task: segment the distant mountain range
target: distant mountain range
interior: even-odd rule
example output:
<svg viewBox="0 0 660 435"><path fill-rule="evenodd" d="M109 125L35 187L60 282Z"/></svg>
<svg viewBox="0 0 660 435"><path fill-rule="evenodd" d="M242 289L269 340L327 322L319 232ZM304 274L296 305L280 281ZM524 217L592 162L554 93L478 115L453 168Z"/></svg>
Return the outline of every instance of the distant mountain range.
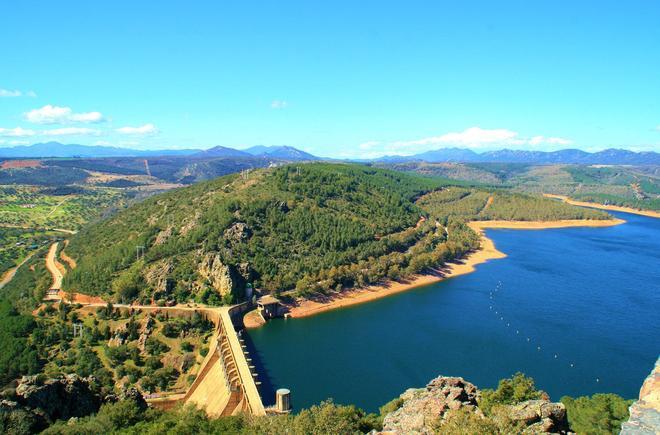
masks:
<svg viewBox="0 0 660 435"><path fill-rule="evenodd" d="M308 160L321 160L320 158L308 153L289 146L266 146L260 145L249 148L244 151L252 155L260 157L268 157L286 160L295 160L299 161Z"/></svg>
<svg viewBox="0 0 660 435"><path fill-rule="evenodd" d="M242 150L221 146L217 146L206 150L186 149L139 150L106 146L90 146L74 144L62 144L57 141L24 146L0 148L0 158L42 158L55 157L59 158L148 157L165 156L198 159L237 158L251 159L255 158L289 161L311 161L323 159L290 146L266 146L260 145ZM637 152L621 149L609 149L598 152L591 153L576 149L568 149L548 152L505 149L478 153L469 149L457 148L445 148L408 156L385 156L374 161L394 163L411 161L476 163L483 162L541 164L619 164L642 165L660 165L660 153L652 152Z"/></svg>
<svg viewBox="0 0 660 435"><path fill-rule="evenodd" d="M456 148L445 148L409 156L387 156L377 159L377 161L388 162L424 161L433 163L440 162L489 163L487 162L500 163L554 164L601 164L660 165L660 153L652 152L637 152L621 149L609 149L598 152L591 153L576 149L568 149L548 152L505 149L478 153L468 149Z"/></svg>
<svg viewBox="0 0 660 435"><path fill-rule="evenodd" d="M46 158L50 157L63 158L81 157L86 158L111 157L131 157L154 156L169 156L188 155L201 151L188 149L174 150L140 150L107 146L93 146L73 144L64 144L57 142L48 142L24 146L20 146L4 148L0 148L0 157L19 158Z"/></svg>
<svg viewBox="0 0 660 435"><path fill-rule="evenodd" d="M177 156L184 156L192 158L266 158L297 161L310 160L321 160L317 157L289 146L255 146L242 151L228 147L218 146L206 150L194 149L182 149L140 150L107 146L93 146L73 144L64 144L57 142L49 142L23 146L0 148L0 157L9 158L76 158L134 157Z"/></svg>

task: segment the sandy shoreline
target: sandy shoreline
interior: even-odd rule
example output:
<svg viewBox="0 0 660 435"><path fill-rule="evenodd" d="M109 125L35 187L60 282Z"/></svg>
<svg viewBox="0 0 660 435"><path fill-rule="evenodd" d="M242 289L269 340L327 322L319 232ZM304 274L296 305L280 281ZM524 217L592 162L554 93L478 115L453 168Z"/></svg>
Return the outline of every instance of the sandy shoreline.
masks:
<svg viewBox="0 0 660 435"><path fill-rule="evenodd" d="M564 195L552 194L543 194L543 196L550 198L559 199L569 204L579 206L600 209L604 210L624 212L634 214L641 215L649 217L660 218L660 212L658 212L647 210L643 210L620 206L600 204L596 203L574 200Z"/></svg>
<svg viewBox="0 0 660 435"><path fill-rule="evenodd" d="M493 241L484 235L484 230L488 228L535 229L544 229L586 226L593 227L601 227L617 225L626 222L620 219L612 219L608 220L564 220L541 222L543 221L474 221L467 224L482 236L480 249L471 253L461 260L448 264L444 267L427 274L418 275L410 279L398 282L389 282L382 285L370 286L366 288L346 291L314 300L299 300L288 306L290 317L297 318L310 316L335 309L360 304L415 288L473 272L476 266L490 260L503 258L507 255L498 250ZM257 327L262 325L250 322L250 327Z"/></svg>

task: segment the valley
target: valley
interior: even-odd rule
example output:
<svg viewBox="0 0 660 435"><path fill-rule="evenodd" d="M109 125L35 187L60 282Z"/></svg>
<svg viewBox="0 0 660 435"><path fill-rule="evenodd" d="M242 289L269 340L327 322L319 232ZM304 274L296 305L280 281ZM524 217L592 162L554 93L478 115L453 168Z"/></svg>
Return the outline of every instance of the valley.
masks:
<svg viewBox="0 0 660 435"><path fill-rule="evenodd" d="M551 198L490 186L348 164L298 163L291 165L246 171L156 194L137 195L133 184L112 188L114 202L97 202L84 213L72 209L71 234L46 229L46 224L54 225L59 221L48 221L68 201L46 202L42 212L24 216L24 223L51 232L25 261L2 292L26 317L36 316L36 325L6 343L31 342L28 355L14 346L5 365L8 374L24 371L14 363L27 358L33 369L51 378L71 372L98 377L102 390L137 388L156 407L190 396L200 407L212 406L208 393L192 393L207 375L222 369L203 369L214 346L213 324L167 313L201 313L222 305L231 306L244 300L250 287L260 296L275 295L292 318L300 318L409 293L478 270L490 260L506 257L483 232L489 228L525 229L616 226L625 222L601 211L578 207ZM271 345L258 341L253 349L251 331L248 346L260 377L267 376L257 389L265 404L271 404L277 375L261 368L261 353ZM93 185L121 180L136 182L146 180L89 172L87 183ZM254 310L243 320L270 331L273 325L248 321L259 316ZM81 324L86 335L76 338L72 324ZM50 362L37 357L49 348Z"/></svg>

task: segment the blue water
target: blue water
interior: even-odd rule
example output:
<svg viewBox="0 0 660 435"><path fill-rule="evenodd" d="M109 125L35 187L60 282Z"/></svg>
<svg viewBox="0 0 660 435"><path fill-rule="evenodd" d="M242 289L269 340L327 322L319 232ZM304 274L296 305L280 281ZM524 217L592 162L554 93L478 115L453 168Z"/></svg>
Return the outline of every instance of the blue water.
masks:
<svg viewBox="0 0 660 435"><path fill-rule="evenodd" d="M265 402L272 402L272 388L291 388L294 407L301 409L331 397L338 403L349 403L373 411L408 388L421 386L437 375L461 376L481 387L495 387L498 380L519 371L529 375L556 400L565 395L590 395L597 392L613 392L628 398L636 397L643 380L649 373L660 352L660 220L630 214L614 213L628 222L624 225L604 228L574 228L543 230L490 230L486 233L508 257L479 265L476 272L364 304L301 319L271 321L264 327L250 332L255 358L261 369Z"/></svg>

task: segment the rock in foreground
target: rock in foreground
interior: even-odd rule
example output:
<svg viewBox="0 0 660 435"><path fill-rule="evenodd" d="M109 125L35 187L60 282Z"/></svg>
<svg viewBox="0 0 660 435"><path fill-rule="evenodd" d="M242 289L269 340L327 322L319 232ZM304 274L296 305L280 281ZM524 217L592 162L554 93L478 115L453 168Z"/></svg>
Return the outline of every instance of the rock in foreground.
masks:
<svg viewBox="0 0 660 435"><path fill-rule="evenodd" d="M460 377L438 377L429 382L425 388L419 389L409 389L400 396L401 406L396 410L387 414L384 418L382 434L432 434L442 430L442 426L451 415L456 412L466 413L472 418L479 420L487 420L478 406L480 393L476 386ZM512 427L518 427L525 433L568 433L569 427L565 408L563 404L541 399L527 401L514 405L503 406L500 410Z"/></svg>
<svg viewBox="0 0 660 435"><path fill-rule="evenodd" d="M623 424L621 432L622 435L637 435L656 434L660 433L660 357L656 363L653 371L646 379L640 391L639 400L635 402L630 407L630 416L629 421Z"/></svg>

